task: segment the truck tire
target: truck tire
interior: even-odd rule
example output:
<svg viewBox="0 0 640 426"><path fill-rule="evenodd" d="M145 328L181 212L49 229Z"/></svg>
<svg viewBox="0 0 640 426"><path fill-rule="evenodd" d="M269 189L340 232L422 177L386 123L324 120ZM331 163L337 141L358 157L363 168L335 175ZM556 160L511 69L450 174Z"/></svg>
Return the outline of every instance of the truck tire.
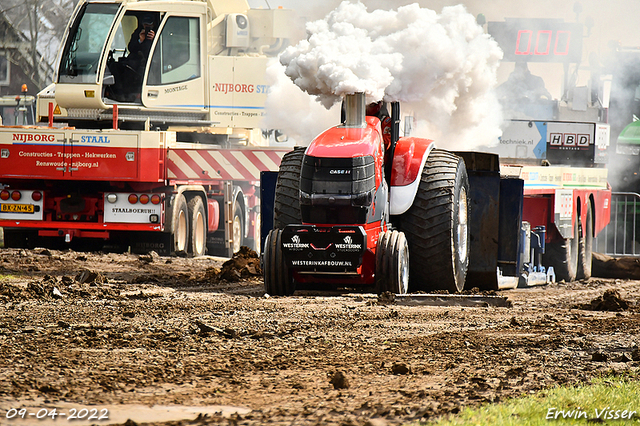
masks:
<svg viewBox="0 0 640 426"><path fill-rule="evenodd" d="M37 231L30 230L18 229L4 228L4 239L3 248L15 248L32 249L36 247L39 239L37 235Z"/></svg>
<svg viewBox="0 0 640 426"><path fill-rule="evenodd" d="M233 253L237 253L244 244L244 221L242 209L241 205L237 201L235 202L234 213L232 223L232 229Z"/></svg>
<svg viewBox="0 0 640 426"><path fill-rule="evenodd" d="M592 272L593 235L593 213L591 200L588 203L588 207L585 224L580 223L579 226L582 231L579 244L577 279L587 279L591 278Z"/></svg>
<svg viewBox="0 0 640 426"><path fill-rule="evenodd" d="M195 257L203 256L206 252L207 230L207 221L203 202L201 196L196 196L188 202L188 212L190 220L190 230L189 253Z"/></svg>
<svg viewBox="0 0 640 426"><path fill-rule="evenodd" d="M274 205L274 229L282 229L289 224L297 224L301 223L301 214L299 200L299 191L301 167L306 147L295 147L293 150L284 155L281 161L278 177L276 183Z"/></svg>
<svg viewBox="0 0 640 426"><path fill-rule="evenodd" d="M408 290L409 280L409 254L407 241L404 233L401 232L395 231L386 231L380 234L376 251L376 293L390 292L397 294L406 294Z"/></svg>
<svg viewBox="0 0 640 426"><path fill-rule="evenodd" d="M577 221L574 221L574 238L565 239L559 242L547 243L543 258L543 264L548 267L553 266L557 281L561 281L570 282L575 280L577 275L578 263L579 239Z"/></svg>
<svg viewBox="0 0 640 426"><path fill-rule="evenodd" d="M189 240L189 215L187 202L183 194L180 194L175 197L174 202L172 216L172 226L171 230L172 234L172 253L179 255L183 255L187 253Z"/></svg>
<svg viewBox="0 0 640 426"><path fill-rule="evenodd" d="M423 169L417 193L412 206L400 217L399 228L404 232L412 258L410 270L410 285L412 291L446 290L453 294L463 290L469 261L469 245L468 204L469 183L467 173L463 159L447 151L435 149L429 155Z"/></svg>
<svg viewBox="0 0 640 426"><path fill-rule="evenodd" d="M285 296L292 295L295 290L295 285L289 274L283 258L281 246L281 240L282 230L278 229L272 229L269 233L265 241L264 254L264 286L266 294L281 296Z"/></svg>

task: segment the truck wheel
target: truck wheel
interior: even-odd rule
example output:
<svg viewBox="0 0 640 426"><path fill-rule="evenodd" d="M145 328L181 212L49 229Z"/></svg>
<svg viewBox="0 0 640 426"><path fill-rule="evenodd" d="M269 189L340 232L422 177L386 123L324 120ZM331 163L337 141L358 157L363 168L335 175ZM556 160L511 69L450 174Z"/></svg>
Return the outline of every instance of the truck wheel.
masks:
<svg viewBox="0 0 640 426"><path fill-rule="evenodd" d="M446 290L453 293L463 291L469 260L468 192L469 188L468 176L462 158L444 150L434 149L429 155L423 169L419 186L413 205L400 218L400 229L405 233L412 259L410 273L410 282L413 290Z"/></svg>
<svg viewBox="0 0 640 426"><path fill-rule="evenodd" d="M409 254L407 242L404 233L396 231L387 231L380 234L376 251L376 290L378 294L387 291L397 294L406 294L408 290L409 280Z"/></svg>
<svg viewBox="0 0 640 426"><path fill-rule="evenodd" d="M586 223L579 225L582 231L582 235L579 242L579 248L577 278L580 279L587 279L591 278L592 272L593 233L593 221L592 204L589 200L586 218Z"/></svg>
<svg viewBox="0 0 640 426"><path fill-rule="evenodd" d="M173 252L176 254L186 254L188 249L189 235L189 221L188 208L186 200L183 194L179 194L174 200L172 219Z"/></svg>
<svg viewBox="0 0 640 426"><path fill-rule="evenodd" d="M281 161L278 177L276 182L274 206L274 228L282 229L289 224L297 224L301 223L301 214L299 200L299 191L301 167L306 147L295 147L293 150L284 155Z"/></svg>
<svg viewBox="0 0 640 426"><path fill-rule="evenodd" d="M557 281L561 281L570 282L576 279L578 264L579 239L577 221L574 221L574 238L565 239L560 242L550 243L546 245L545 253L543 256L543 264L547 266L553 266Z"/></svg>
<svg viewBox="0 0 640 426"><path fill-rule="evenodd" d="M243 218L242 209L240 204L236 202L234 210L232 225L233 252L234 253L239 252L242 245L244 245L244 223Z"/></svg>
<svg viewBox="0 0 640 426"><path fill-rule="evenodd" d="M205 211L203 202L201 197L196 196L190 200L188 204L188 210L190 221L190 227L191 231L189 248L189 252L195 257L204 256L206 249L207 225Z"/></svg>
<svg viewBox="0 0 640 426"><path fill-rule="evenodd" d="M3 248L17 248L32 249L36 247L38 240L37 231L26 230L20 229L14 229L4 228L4 243Z"/></svg>
<svg viewBox="0 0 640 426"><path fill-rule="evenodd" d="M265 241L264 254L264 286L266 294L284 296L292 295L295 290L295 286L289 275L282 253L281 244L281 238L282 230L278 229L272 229L269 233Z"/></svg>

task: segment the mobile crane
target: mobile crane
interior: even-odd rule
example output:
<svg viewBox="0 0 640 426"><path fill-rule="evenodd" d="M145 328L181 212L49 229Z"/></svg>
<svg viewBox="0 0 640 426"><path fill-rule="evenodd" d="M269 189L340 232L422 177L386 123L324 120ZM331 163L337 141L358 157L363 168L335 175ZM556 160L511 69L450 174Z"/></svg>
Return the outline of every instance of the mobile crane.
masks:
<svg viewBox="0 0 640 426"><path fill-rule="evenodd" d="M94 248L113 246L140 251L156 250L161 253L230 254L245 245L258 249L259 217L259 172L276 169L287 148L276 148L275 132L260 128L269 87L265 79L266 63L286 46L291 10L250 9L245 0L172 1L84 0L77 5L64 36L55 83L40 95L37 115L48 127L0 127L0 226L4 228L6 248L42 246ZM146 58L132 56L130 41L136 42L143 21L151 24L155 33Z"/></svg>

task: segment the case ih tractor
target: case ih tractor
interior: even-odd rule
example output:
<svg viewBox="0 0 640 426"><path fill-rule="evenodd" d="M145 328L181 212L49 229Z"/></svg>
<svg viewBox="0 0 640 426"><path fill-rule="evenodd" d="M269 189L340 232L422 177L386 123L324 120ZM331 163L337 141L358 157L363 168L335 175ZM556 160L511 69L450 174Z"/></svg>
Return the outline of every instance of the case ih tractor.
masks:
<svg viewBox="0 0 640 426"><path fill-rule="evenodd" d="M365 115L365 95L359 93L345 96L346 115L343 123L327 130L314 139L306 149L297 148L283 157L275 189L274 227L267 236L264 247L265 292L275 295L291 295L298 285L320 288L349 287L374 287L377 292L405 293L409 291L441 289L454 293L463 290L469 262L469 180L463 159L452 153L435 148L432 140L409 137L399 139L399 104L392 104L391 145L385 149L379 118Z"/></svg>

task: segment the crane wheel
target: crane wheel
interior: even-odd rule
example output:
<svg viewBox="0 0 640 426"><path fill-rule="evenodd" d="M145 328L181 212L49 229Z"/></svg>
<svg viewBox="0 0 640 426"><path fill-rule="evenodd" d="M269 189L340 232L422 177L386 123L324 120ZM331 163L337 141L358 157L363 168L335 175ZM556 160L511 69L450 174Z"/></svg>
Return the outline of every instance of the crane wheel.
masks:
<svg viewBox="0 0 640 426"><path fill-rule="evenodd" d="M264 250L264 262L263 266L264 270L264 286L266 294L281 296L285 296L292 295L295 290L295 285L290 276L283 257L281 246L281 240L282 230L278 229L272 229L269 233L265 241Z"/></svg>
<svg viewBox="0 0 640 426"><path fill-rule="evenodd" d="M553 266L557 281L561 281L570 282L575 280L577 276L579 252L579 240L578 225L577 220L574 223L574 238L565 239L560 242L547 243L543 257L543 264L548 267Z"/></svg>
<svg viewBox="0 0 640 426"><path fill-rule="evenodd" d="M296 147L282 157L275 189L274 212L274 228L282 229L289 224L297 224L301 223L301 214L299 200L299 187L301 168L306 147Z"/></svg>
<svg viewBox="0 0 640 426"><path fill-rule="evenodd" d="M409 251L407 241L404 233L396 231L385 231L379 235L376 251L376 293L382 293L387 291L396 294L406 294L408 291L409 279Z"/></svg>
<svg viewBox="0 0 640 426"><path fill-rule="evenodd" d="M399 229L404 232L412 258L410 273L411 291L448 290L451 294L463 291L469 260L468 194L469 190L468 177L463 159L447 151L435 149L429 155L423 169L417 193L413 203L409 210L400 216Z"/></svg>
<svg viewBox="0 0 640 426"><path fill-rule="evenodd" d="M577 279L587 279L591 278L592 272L593 235L593 213L591 199L588 203L588 207L585 224L580 223L579 226L582 231L579 242L578 266L577 275Z"/></svg>
<svg viewBox="0 0 640 426"><path fill-rule="evenodd" d="M239 252L242 245L244 245L244 223L242 209L241 205L236 201L235 205L233 218L232 223L232 227L233 253Z"/></svg>
<svg viewBox="0 0 640 426"><path fill-rule="evenodd" d="M207 227L207 223L204 206L201 196L196 196L188 202L188 212L190 220L190 226L191 232L189 244L189 252L195 257L203 256L206 251Z"/></svg>
<svg viewBox="0 0 640 426"><path fill-rule="evenodd" d="M186 254L188 250L189 236L189 219L188 206L185 198L183 194L180 194L175 197L174 201L172 219L172 226L171 230L172 234L172 251L176 254Z"/></svg>

